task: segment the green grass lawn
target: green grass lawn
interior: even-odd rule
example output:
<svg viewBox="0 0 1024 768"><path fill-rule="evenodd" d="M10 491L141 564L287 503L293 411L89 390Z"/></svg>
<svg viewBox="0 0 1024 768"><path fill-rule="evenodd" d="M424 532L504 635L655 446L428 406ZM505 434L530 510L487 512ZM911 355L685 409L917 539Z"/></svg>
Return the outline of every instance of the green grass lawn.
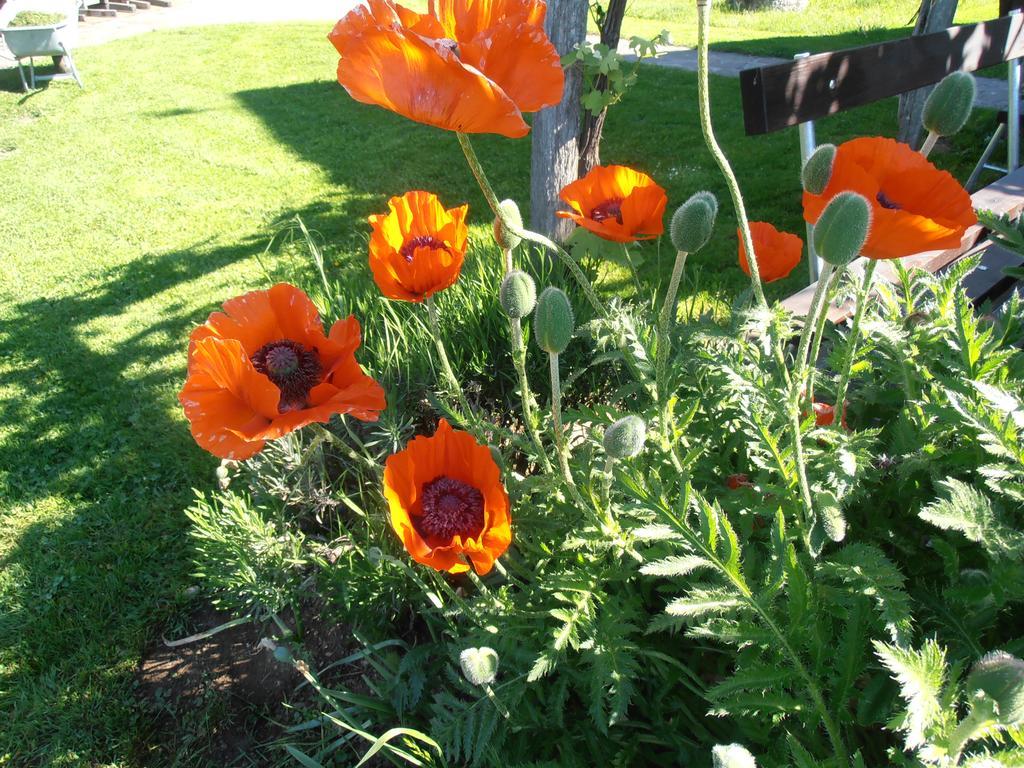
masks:
<svg viewBox="0 0 1024 768"><path fill-rule="evenodd" d="M714 48L753 54L789 57L802 52L816 53L871 43L907 35L912 31L919 0L811 0L808 8L801 12L746 12L730 10L725 0L716 0L712 16L712 38ZM663 29L669 29L676 44L690 46L696 45L696 3L676 0L631 0L627 8L623 31L625 35L653 36ZM971 23L998 16L998 0L959 0L955 23Z"/></svg>
<svg viewBox="0 0 1024 768"><path fill-rule="evenodd" d="M415 187L436 190L449 205L469 201L476 239L482 242L489 220L453 137L351 101L333 80L335 59L322 24L210 28L156 33L81 51L76 57L88 87L84 92L65 82L24 98L12 71L0 71L0 266L0 724L0 765L117 766L171 762L148 745L149 717L134 701L133 675L143 649L163 632L175 635L188 608L189 565L184 516L192 487L211 488L215 461L193 445L175 399L184 374L186 340L191 328L226 297L267 284L258 260L273 222L298 214L324 235L331 274L378 303L365 266L366 214L383 209L386 197ZM670 210L700 187L725 192L699 137L694 75L645 67L640 83L609 118L603 159L645 168L670 191ZM753 139L743 136L736 81L715 79L712 86L721 138L746 186L752 216L801 232L796 135L791 131ZM683 292L728 298L746 284L735 263L734 220L724 197L718 238L695 258ZM523 200L530 143L487 138L477 144L499 193ZM894 125L895 106L890 102L822 122L821 133L832 141ZM648 247L644 279L652 290L670 268L669 244ZM975 143L990 118L983 116L960 151L941 158L962 170L976 155ZM790 292L803 283L805 268L770 289L774 297ZM363 317L367 339L381 349L381 326L372 315ZM603 284L607 292L626 291L628 283L614 275ZM295 267L272 259L270 267Z"/></svg>

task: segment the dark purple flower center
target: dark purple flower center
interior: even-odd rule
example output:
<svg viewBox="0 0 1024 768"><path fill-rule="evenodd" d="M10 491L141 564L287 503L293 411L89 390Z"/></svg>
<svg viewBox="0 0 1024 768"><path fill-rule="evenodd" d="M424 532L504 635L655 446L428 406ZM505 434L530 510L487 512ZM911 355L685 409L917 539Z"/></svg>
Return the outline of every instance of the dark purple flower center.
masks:
<svg viewBox="0 0 1024 768"><path fill-rule="evenodd" d="M883 191L879 191L876 196L877 202L885 208L892 210L902 210L902 206L890 199Z"/></svg>
<svg viewBox="0 0 1024 768"><path fill-rule="evenodd" d="M404 243L399 253L404 257L407 262L412 263L416 248L427 247L434 249L448 250L446 245L441 241L431 236L418 236Z"/></svg>
<svg viewBox="0 0 1024 768"><path fill-rule="evenodd" d="M619 224L623 223L621 207L623 202L623 198L614 198L605 201L593 208L590 214L590 218L594 221L599 223L609 219L615 219Z"/></svg>
<svg viewBox="0 0 1024 768"><path fill-rule="evenodd" d="M465 539L478 537L484 526L484 500L480 490L467 483L442 475L424 485L422 491L422 515L414 520L417 530L426 537L448 542L458 535Z"/></svg>
<svg viewBox="0 0 1024 768"><path fill-rule="evenodd" d="M264 344L250 359L257 371L267 376L279 389L281 394L277 410L282 413L307 407L309 391L321 381L322 369L316 349L308 348L297 342L285 339Z"/></svg>

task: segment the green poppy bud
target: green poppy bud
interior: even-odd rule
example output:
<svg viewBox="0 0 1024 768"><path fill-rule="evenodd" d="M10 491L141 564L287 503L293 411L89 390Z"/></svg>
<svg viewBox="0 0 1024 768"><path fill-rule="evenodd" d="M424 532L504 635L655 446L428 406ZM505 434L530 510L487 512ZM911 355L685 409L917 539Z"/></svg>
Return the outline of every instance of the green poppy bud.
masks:
<svg viewBox="0 0 1024 768"><path fill-rule="evenodd" d="M976 85L973 75L966 72L955 72L946 76L932 91L926 101L923 112L923 124L928 131L939 136L948 136L956 133L964 127L971 113L975 101Z"/></svg>
<svg viewBox="0 0 1024 768"><path fill-rule="evenodd" d="M1024 721L1024 661L1002 651L995 651L988 654L976 663L967 680L967 689L970 694L980 689L997 704L999 722L1007 726Z"/></svg>
<svg viewBox="0 0 1024 768"><path fill-rule="evenodd" d="M756 761L752 754L745 748L738 744L731 744L727 745L715 745L712 750L713 764L714 768L756 768Z"/></svg>
<svg viewBox="0 0 1024 768"><path fill-rule="evenodd" d="M502 219L496 216L493 225L494 238L501 249L508 250L513 249L521 243L521 238L508 230L502 223ZM523 229L523 220L517 204L512 199L507 199L500 202L498 206L504 217L508 219L509 223L520 229Z"/></svg>
<svg viewBox="0 0 1024 768"><path fill-rule="evenodd" d="M828 185L831 178L836 151L835 145L829 144L823 144L816 149L804 164L801 175L803 189L810 194L820 195Z"/></svg>
<svg viewBox="0 0 1024 768"><path fill-rule="evenodd" d="M634 457L642 451L646 436L646 426L644 420L634 414L618 419L606 429L603 440L605 451L613 458L622 459Z"/></svg>
<svg viewBox="0 0 1024 768"><path fill-rule="evenodd" d="M678 251L686 253L696 253L710 240L718 209L718 202L715 196L707 191L699 191L693 195L675 211L670 224L670 237L673 244Z"/></svg>
<svg viewBox="0 0 1024 768"><path fill-rule="evenodd" d="M564 351L572 337L574 326L574 315L568 298L563 291L555 287L548 287L538 296L534 318L534 332L538 345L548 353L559 354Z"/></svg>
<svg viewBox="0 0 1024 768"><path fill-rule="evenodd" d="M869 234L871 222L871 209L866 199L857 193L846 191L838 194L828 203L814 226L813 235L814 250L824 260L834 266L843 266L853 261L860 253Z"/></svg>
<svg viewBox="0 0 1024 768"><path fill-rule="evenodd" d="M506 314L511 318L520 319L529 315L534 309L537 299L535 282L526 272L515 270L508 273L502 282L499 293L500 303Z"/></svg>
<svg viewBox="0 0 1024 768"><path fill-rule="evenodd" d="M491 685L496 678L500 659L496 651L488 647L468 648L460 653L460 667L467 680L474 685L479 686Z"/></svg>

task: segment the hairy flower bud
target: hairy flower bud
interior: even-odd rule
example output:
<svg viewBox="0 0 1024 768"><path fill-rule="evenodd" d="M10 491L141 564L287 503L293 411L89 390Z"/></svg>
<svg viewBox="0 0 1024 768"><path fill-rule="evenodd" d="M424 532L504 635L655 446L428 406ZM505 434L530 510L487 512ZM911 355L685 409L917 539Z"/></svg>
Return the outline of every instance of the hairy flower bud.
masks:
<svg viewBox="0 0 1024 768"><path fill-rule="evenodd" d="M495 217L493 228L494 238L500 248L507 250L513 249L521 243L521 237L511 232L503 225L501 217ZM517 204L512 199L507 199L500 202L498 207L508 222L521 230L523 226L523 220Z"/></svg>
<svg viewBox="0 0 1024 768"><path fill-rule="evenodd" d="M948 136L956 133L964 127L971 113L975 101L976 85L973 75L966 72L953 72L945 77L932 91L927 98L923 112L923 124L929 132L942 136Z"/></svg>
<svg viewBox="0 0 1024 768"><path fill-rule="evenodd" d="M534 332L538 345L545 351L552 354L559 354L564 351L572 337L574 326L574 315L568 298L563 291L555 287L548 287L538 296L534 318Z"/></svg>
<svg viewBox="0 0 1024 768"><path fill-rule="evenodd" d="M981 690L996 703L1000 724L1009 725L1024 721L1024 661L1002 651L995 651L986 655L976 663L967 680L967 689L969 694Z"/></svg>
<svg viewBox="0 0 1024 768"><path fill-rule="evenodd" d="M712 752L713 764L714 768L756 768L756 762L754 757L747 749L736 743L727 745L717 745L713 747Z"/></svg>
<svg viewBox="0 0 1024 768"><path fill-rule="evenodd" d="M460 667L467 680L474 685L479 686L489 685L495 681L500 659L496 651L486 646L477 648L468 648L460 653Z"/></svg>
<svg viewBox="0 0 1024 768"><path fill-rule="evenodd" d="M701 249L710 239L718 210L718 202L715 196L707 191L699 191L693 195L675 211L670 224L670 235L672 243L677 250L684 253L694 253Z"/></svg>
<svg viewBox="0 0 1024 768"><path fill-rule="evenodd" d="M820 195L828 185L832 175L833 165L837 149L835 145L829 144L823 144L816 149L804 164L801 175L802 184L805 191L814 195Z"/></svg>
<svg viewBox="0 0 1024 768"><path fill-rule="evenodd" d="M603 440L605 451L614 458L620 459L631 458L640 453L643 448L646 436L646 425L642 418L635 415L629 415L617 420L606 429Z"/></svg>
<svg viewBox="0 0 1024 768"><path fill-rule="evenodd" d="M839 193L828 203L814 227L813 234L814 251L823 259L834 266L843 266L850 263L860 254L869 234L871 222L871 209L866 199L857 193L848 191Z"/></svg>
<svg viewBox="0 0 1024 768"><path fill-rule="evenodd" d="M532 278L525 272L515 270L508 273L502 282L499 292L500 303L506 314L511 318L520 319L527 316L533 311L537 300L536 287Z"/></svg>

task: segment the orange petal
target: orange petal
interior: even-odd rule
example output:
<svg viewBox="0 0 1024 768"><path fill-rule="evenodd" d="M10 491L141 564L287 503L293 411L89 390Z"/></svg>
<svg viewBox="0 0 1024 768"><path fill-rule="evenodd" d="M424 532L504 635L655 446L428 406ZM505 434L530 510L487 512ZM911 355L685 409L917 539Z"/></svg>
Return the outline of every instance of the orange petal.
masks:
<svg viewBox="0 0 1024 768"><path fill-rule="evenodd" d="M795 235L777 230L773 225L765 222L751 222L750 227L753 244L762 281L771 282L787 277L802 259L803 240ZM742 270L749 276L750 271L741 230L737 229L737 235L739 242L739 263Z"/></svg>
<svg viewBox="0 0 1024 768"><path fill-rule="evenodd" d="M564 74L557 51L541 28L513 24L505 22L476 37L472 42L460 44L460 57L465 63L478 69L501 88L515 103L521 112L530 113L561 102L564 91Z"/></svg>
<svg viewBox="0 0 1024 768"><path fill-rule="evenodd" d="M529 129L514 102L496 85L474 69L463 65L455 54L441 42L433 44L416 34L395 26L380 26L375 23L368 10L360 6L352 11L336 25L329 37L342 57L338 67L338 80L356 101L383 107L415 121L442 128L467 133L497 133L514 139L526 135Z"/></svg>
<svg viewBox="0 0 1024 768"><path fill-rule="evenodd" d="M249 357L269 342L287 339L318 348L325 338L321 321L316 307L304 292L292 285L282 283L274 286L268 290L251 292L224 302L224 313L212 313L206 323L207 331L193 334L193 341L208 335L238 340Z"/></svg>
<svg viewBox="0 0 1024 768"><path fill-rule="evenodd" d="M537 27L542 27L546 11L546 3L542 0L429 0L429 12L438 19L445 31L444 35L461 43L470 42L479 35L503 22L517 26L521 24Z"/></svg>
<svg viewBox="0 0 1024 768"><path fill-rule="evenodd" d="M187 380L179 395L194 438L201 447L222 458L242 460L249 457L263 448L264 440L249 436L267 427L276 415L280 392L267 378L256 371L239 341L232 339L203 338L193 342L190 351L190 368Z"/></svg>

